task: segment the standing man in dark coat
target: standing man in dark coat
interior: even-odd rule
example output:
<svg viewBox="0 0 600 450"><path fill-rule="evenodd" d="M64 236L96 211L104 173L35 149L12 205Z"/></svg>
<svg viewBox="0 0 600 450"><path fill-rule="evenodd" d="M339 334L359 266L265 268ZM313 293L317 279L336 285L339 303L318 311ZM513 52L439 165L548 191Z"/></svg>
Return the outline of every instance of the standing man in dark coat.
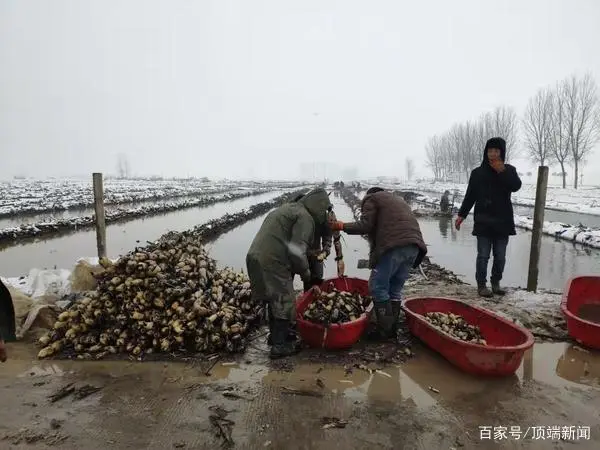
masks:
<svg viewBox="0 0 600 450"><path fill-rule="evenodd" d="M378 328L382 338L392 337L398 327L398 320L401 309L402 291L411 269L419 266L427 252L427 248L423 240L418 222L407 202L398 196L381 188L373 187L368 190L361 204L361 219L353 223L334 222L330 225L334 231L339 230L348 234L367 235L370 243L369 268L372 269L369 281L369 290L374 299Z"/></svg>
<svg viewBox="0 0 600 450"><path fill-rule="evenodd" d="M284 204L268 214L252 243L246 257L247 272L250 279L253 299L268 305L271 349L270 356L276 358L292 355L298 350L296 344L290 337L290 330L295 322L296 309L295 304L296 297L293 285L294 274L298 274L304 283L310 283L312 279L307 253L313 241L316 228L327 223L327 211L331 205L327 192L320 187L311 191L297 201Z"/></svg>
<svg viewBox="0 0 600 450"><path fill-rule="evenodd" d="M506 141L498 136L488 140L485 146L482 165L471 172L466 193L455 223L457 231L475 204L473 235L477 237L476 278L479 296L490 298L495 294L503 295L507 292L500 287L506 260L506 253L509 237L516 234L511 194L521 189L522 183L514 166L504 163L506 154ZM491 290L486 286L488 262L493 251L493 262L491 276Z"/></svg>

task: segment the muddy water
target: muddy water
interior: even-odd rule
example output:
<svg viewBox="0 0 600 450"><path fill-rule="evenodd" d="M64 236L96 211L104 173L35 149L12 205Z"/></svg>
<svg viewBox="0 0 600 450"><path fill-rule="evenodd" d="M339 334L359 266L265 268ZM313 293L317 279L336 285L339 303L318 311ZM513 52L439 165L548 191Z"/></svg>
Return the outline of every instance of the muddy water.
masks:
<svg viewBox="0 0 600 450"><path fill-rule="evenodd" d="M226 265L238 270L245 270L245 258L250 245L265 218L263 216L241 226L234 231L221 237L209 246L211 255L221 264ZM349 236L342 234L342 248L346 269L346 275L364 278L369 277L369 271L364 269L357 269L358 259L368 258L368 244L364 239L354 236ZM346 205L341 198L334 193L331 197L335 212L339 220L346 221L353 221L351 210ZM324 279L337 277L337 267L334 260L335 252L332 247L332 253L325 263L324 268ZM297 276L294 285L299 289L303 286Z"/></svg>
<svg viewBox="0 0 600 450"><path fill-rule="evenodd" d="M503 448L564 449L572 448L593 449L600 445L600 429L598 425L600 357L577 347L561 344L539 344L534 347L527 368L522 366L514 376L498 379L476 378L460 372L438 355L422 347L415 348L416 356L402 365L376 366L381 371L370 373L357 367L348 372L341 363L311 364L298 357L288 359L292 369L278 372L265 356L267 347L263 337L244 355L231 361L218 361L208 377L204 373L210 363L165 363L34 361L32 348L21 343L8 345L11 358L0 370L0 392L4 401L0 413L0 430L14 441L20 430L34 431L47 439L57 435L67 439L59 448L99 449L104 448L135 448L154 449L177 448L218 448L220 443L209 419L219 405L232 423L231 436L236 448L343 449ZM541 442L529 439L521 445L514 439L495 444L482 442L479 429L483 425L527 428L533 426L591 426L590 437L570 442ZM103 389L80 401L69 396L52 404L46 398L68 383L75 383L76 388L88 383ZM348 423L344 429L323 429L324 417L340 418ZM38 450L49 444L32 440L26 448ZM52 430L50 419L58 421L58 430Z"/></svg>
<svg viewBox="0 0 600 450"><path fill-rule="evenodd" d="M116 257L131 250L137 245L142 245L148 240L152 241L169 231L181 231L192 228L197 225L229 213L237 212L254 204L267 201L281 194L281 190L251 197L236 200L229 202L221 202L208 207L187 209L120 224L107 225L107 249L109 257ZM84 256L94 256L96 252L96 237L94 229L83 231L51 239L34 242L8 248L0 252L0 274L5 277L20 276L28 274L31 268L72 268L78 258Z"/></svg>
<svg viewBox="0 0 600 450"><path fill-rule="evenodd" d="M586 304L579 308L578 313L577 311L577 316L584 320L600 324L600 304Z"/></svg>
<svg viewBox="0 0 600 450"><path fill-rule="evenodd" d="M452 219L419 219L421 229L429 249L429 254L433 261L465 277L468 282L475 283L476 238L472 234L472 220L468 219L462 224L460 232L455 230ZM587 248L547 236L542 236L542 243L538 287L561 292L570 276L600 273L600 250ZM527 280L531 233L523 230L517 230L517 235L510 238L507 254L507 261L502 282L511 287L526 286ZM488 266L488 276L491 271L492 257Z"/></svg>

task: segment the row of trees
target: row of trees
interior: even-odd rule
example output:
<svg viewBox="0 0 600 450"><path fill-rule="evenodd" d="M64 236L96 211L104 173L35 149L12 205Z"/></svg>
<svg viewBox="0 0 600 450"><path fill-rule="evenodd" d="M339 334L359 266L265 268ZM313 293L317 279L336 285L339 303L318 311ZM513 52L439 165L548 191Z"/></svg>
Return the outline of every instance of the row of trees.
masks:
<svg viewBox="0 0 600 450"><path fill-rule="evenodd" d="M562 173L563 187L566 188L566 172L565 168L568 164L573 168L574 188L578 188L579 172L596 143L600 140L600 105L598 97L597 84L590 74L581 77L571 76L561 81L554 86L541 89L529 100L523 119L524 142L528 158L539 165L559 164Z"/></svg>
<svg viewBox="0 0 600 450"><path fill-rule="evenodd" d="M516 153L517 131L518 127L517 116L513 108L502 106L481 115L477 120L455 124L451 129L442 134L432 136L428 141L426 147L427 166L431 169L436 180L448 180L459 181L467 179L472 169L481 164L486 140L493 136L502 136L507 142L506 159L508 160Z"/></svg>
<svg viewBox="0 0 600 450"><path fill-rule="evenodd" d="M600 140L600 104L596 83L590 74L580 77L573 75L561 81L554 86L541 89L529 100L523 117L519 121L513 108L502 106L482 115L475 121L468 121L455 125L445 133L431 137L426 146L427 165L432 171L436 180L462 181L469 176L470 171L482 162L484 144L490 137L497 136L503 137L507 143L506 160L521 154L523 148L528 159L540 165L560 165L563 182L563 188L566 187L566 166L572 166L574 173L574 187L578 188L579 172L596 143ZM523 135L520 141L519 130Z"/></svg>

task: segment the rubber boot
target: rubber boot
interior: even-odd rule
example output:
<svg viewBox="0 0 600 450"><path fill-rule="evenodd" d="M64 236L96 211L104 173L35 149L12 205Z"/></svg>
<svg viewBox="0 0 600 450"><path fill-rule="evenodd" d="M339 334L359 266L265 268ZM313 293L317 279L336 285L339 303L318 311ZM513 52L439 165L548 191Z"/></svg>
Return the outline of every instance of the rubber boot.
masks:
<svg viewBox="0 0 600 450"><path fill-rule="evenodd" d="M375 304L375 312L377 320L377 329L381 338L386 339L392 337L392 332L394 324L394 319L392 309L390 302L383 304Z"/></svg>
<svg viewBox="0 0 600 450"><path fill-rule="evenodd" d="M397 301L392 301L391 304L391 310L393 323L392 328L392 335L395 337L400 329L400 320L401 306L401 302Z"/></svg>
<svg viewBox="0 0 600 450"><path fill-rule="evenodd" d="M492 293L496 295L503 296L506 294L506 290L502 289L499 284L498 282L493 282L491 283L492 289Z"/></svg>
<svg viewBox="0 0 600 450"><path fill-rule="evenodd" d="M274 319L271 332L273 343L270 352L270 358L275 359L293 355L299 352L299 347L295 342L291 342L287 340L290 324L288 320Z"/></svg>
<svg viewBox="0 0 600 450"><path fill-rule="evenodd" d="M493 297L493 293L488 287L487 289L486 283L478 283L478 295L482 297L489 298Z"/></svg>

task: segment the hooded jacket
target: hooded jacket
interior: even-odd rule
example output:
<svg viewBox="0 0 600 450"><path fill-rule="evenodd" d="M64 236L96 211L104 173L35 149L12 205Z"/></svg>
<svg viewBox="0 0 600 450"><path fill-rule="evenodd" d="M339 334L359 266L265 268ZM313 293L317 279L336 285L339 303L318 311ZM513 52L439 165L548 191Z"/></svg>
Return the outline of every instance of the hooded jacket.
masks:
<svg viewBox="0 0 600 450"><path fill-rule="evenodd" d="M250 246L248 253L261 263L265 269L277 271L281 273L298 274L305 280L310 276L309 264L307 256L307 251L313 242L316 227L324 226L327 221L327 211L331 204L327 192L321 188L316 188L294 202L287 203L277 208L268 214Z"/></svg>
<svg viewBox="0 0 600 450"><path fill-rule="evenodd" d="M339 231L332 231L328 223L326 222L319 226L315 224L315 233L313 241L309 247L308 256L315 259L319 253L324 252L328 255L331 253L331 249L334 242L339 242L341 236ZM328 220L333 222L338 221L333 209L328 211ZM303 195L299 195L291 201L293 202L297 202L305 196ZM341 247L336 247L336 252L341 252Z"/></svg>
<svg viewBox="0 0 600 450"><path fill-rule="evenodd" d="M361 218L358 222L344 224L343 231L349 234L367 235L370 243L370 250L369 265L371 269L375 267L380 257L387 251L393 248L411 245L416 245L419 249L419 254L413 267L418 267L427 252L427 248L422 236L418 222L406 201L391 192L378 188L372 188L364 197L361 207Z"/></svg>
<svg viewBox="0 0 600 450"><path fill-rule="evenodd" d="M483 154L483 160L480 166L476 168L471 172L466 193L459 211L457 215L465 219L475 204L473 236L504 237L516 234L511 196L512 192L517 192L521 187L522 183L514 166L506 163L504 172L497 173L490 165L487 155L488 148L499 148L501 160L505 162L506 150L506 145L504 140L500 138L491 138L486 144Z"/></svg>

